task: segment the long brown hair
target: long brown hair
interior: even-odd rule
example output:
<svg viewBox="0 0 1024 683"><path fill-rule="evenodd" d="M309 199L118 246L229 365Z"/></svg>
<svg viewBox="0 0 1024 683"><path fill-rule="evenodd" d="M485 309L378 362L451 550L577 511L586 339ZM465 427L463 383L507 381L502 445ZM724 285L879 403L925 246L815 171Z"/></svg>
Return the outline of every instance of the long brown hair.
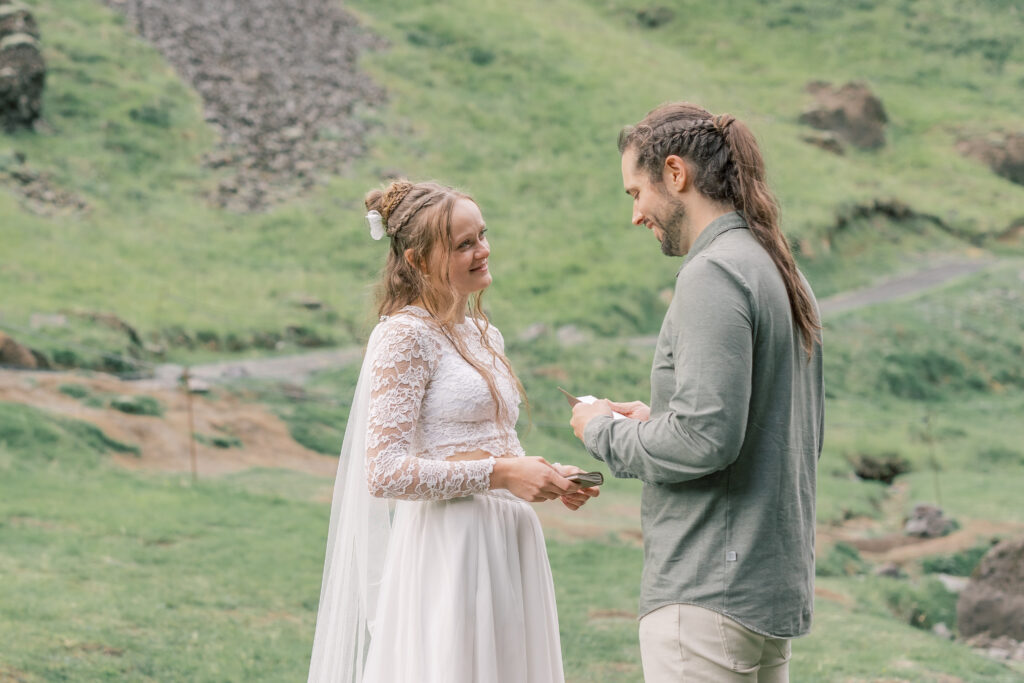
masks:
<svg viewBox="0 0 1024 683"><path fill-rule="evenodd" d="M386 263L378 284L378 313L382 316L391 316L406 306L420 301L433 321L465 361L485 379L500 418L504 410L492 371L468 352L465 341L454 325L459 313L465 313L479 330L482 344L505 369L525 402L525 391L506 356L491 345L488 332L490 322L482 306L483 290L469 296L467 311L459 311L460 299L450 281L449 262L452 247L451 218L456 202L462 199L475 202L469 195L450 187L431 182L412 183L405 180L396 180L383 190L373 189L366 194L364 201L367 210L376 210L381 214L390 245ZM412 264L405 258L405 251L412 249Z"/></svg>
<svg viewBox="0 0 1024 683"><path fill-rule="evenodd" d="M618 143L620 155L630 148L636 152L638 169L645 170L653 183L661 182L665 159L672 154L687 160L695 172L695 187L702 195L714 201L734 206L745 218L752 233L774 262L783 279L795 324L802 335L804 349L810 357L821 328L812 298L799 273L791 250L779 226L779 206L766 181L765 165L754 135L742 122L727 114L714 116L699 106L684 102L663 105L651 111L636 126L627 126L620 132Z"/></svg>

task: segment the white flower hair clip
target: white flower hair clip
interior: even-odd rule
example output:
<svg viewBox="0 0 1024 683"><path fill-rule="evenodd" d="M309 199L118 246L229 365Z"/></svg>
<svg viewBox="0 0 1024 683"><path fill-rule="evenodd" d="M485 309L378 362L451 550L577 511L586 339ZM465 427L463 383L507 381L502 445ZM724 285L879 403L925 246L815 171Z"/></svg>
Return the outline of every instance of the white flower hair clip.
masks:
<svg viewBox="0 0 1024 683"><path fill-rule="evenodd" d="M369 226L371 238L377 241L383 238L386 234L382 215L376 210L370 210L365 217Z"/></svg>

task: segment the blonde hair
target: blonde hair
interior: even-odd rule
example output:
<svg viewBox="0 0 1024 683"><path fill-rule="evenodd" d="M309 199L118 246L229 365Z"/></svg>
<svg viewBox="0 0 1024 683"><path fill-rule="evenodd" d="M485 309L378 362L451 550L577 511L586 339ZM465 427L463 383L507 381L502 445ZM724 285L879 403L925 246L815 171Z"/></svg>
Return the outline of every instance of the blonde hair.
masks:
<svg viewBox="0 0 1024 683"><path fill-rule="evenodd" d="M464 312L479 330L482 344L505 369L525 402L525 391L506 356L491 345L488 332L490 322L481 304L483 291L474 293L468 298L468 311L459 311L460 298L451 283L449 275L449 256L452 249L452 215L456 202L463 199L476 203L472 197L453 188L433 182L412 183L406 180L396 180L383 190L373 189L366 194L364 201L367 210L377 210L382 217L390 244L388 256L378 284L378 313L382 316L391 316L406 306L420 301L432 320L465 361L477 371L485 381L496 406L498 418L505 411L492 372L469 353L464 339L455 326L457 315ZM405 257L406 250L411 250L411 260Z"/></svg>

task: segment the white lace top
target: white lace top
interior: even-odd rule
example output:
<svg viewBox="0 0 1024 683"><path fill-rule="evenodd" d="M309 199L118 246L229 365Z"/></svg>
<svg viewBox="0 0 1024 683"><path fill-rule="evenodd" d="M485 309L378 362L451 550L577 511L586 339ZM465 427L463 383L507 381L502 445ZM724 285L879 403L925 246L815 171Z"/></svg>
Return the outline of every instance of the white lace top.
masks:
<svg viewBox="0 0 1024 683"><path fill-rule="evenodd" d="M520 397L517 388L502 363L481 344L481 334L471 319L456 326L473 358L492 370L498 392L504 405L500 418L496 416L495 405L484 377L465 361L423 309L409 305L396 314L382 320L383 332L372 367L372 380L366 444L366 467L369 490L374 496L415 500L447 499L487 491L494 460L445 461L453 454L481 449L496 457L525 455L515 432ZM487 328L491 347L503 353L503 338L494 326Z"/></svg>

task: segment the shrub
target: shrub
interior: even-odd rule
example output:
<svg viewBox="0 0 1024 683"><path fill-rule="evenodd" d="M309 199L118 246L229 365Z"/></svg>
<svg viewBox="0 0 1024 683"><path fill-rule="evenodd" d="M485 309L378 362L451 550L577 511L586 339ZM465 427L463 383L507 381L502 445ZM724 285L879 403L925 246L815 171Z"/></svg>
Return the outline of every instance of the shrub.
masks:
<svg viewBox="0 0 1024 683"><path fill-rule="evenodd" d="M887 485L891 485L896 476L907 472L912 469L909 461L896 452L888 451L872 455L872 454L863 453L847 456L858 478L864 480L879 481Z"/></svg>
<svg viewBox="0 0 1024 683"><path fill-rule="evenodd" d="M981 559L991 548L991 544L982 544L955 554L925 558L922 563L922 568L925 573L938 573L969 577Z"/></svg>
<svg viewBox="0 0 1024 683"><path fill-rule="evenodd" d="M885 597L886 603L897 618L917 628L929 630L938 623L944 623L951 628L956 624L956 607L958 596L945 588L941 582L933 578L929 578L918 585L900 583L887 587Z"/></svg>
<svg viewBox="0 0 1024 683"><path fill-rule="evenodd" d="M121 396L110 399L110 407L125 413L137 415L162 416L164 411L162 404L156 399L149 396L140 395L136 396Z"/></svg>
<svg viewBox="0 0 1024 683"><path fill-rule="evenodd" d="M73 398L81 400L90 395L90 389L84 385L78 384L63 384L58 388L61 393Z"/></svg>
<svg viewBox="0 0 1024 683"><path fill-rule="evenodd" d="M823 577L833 577L852 576L867 573L868 563L862 559L857 549L850 545L839 541L833 547L830 552L816 563L816 575Z"/></svg>
<svg viewBox="0 0 1024 683"><path fill-rule="evenodd" d="M229 435L207 435L199 433L194 433L193 436L196 441L204 445L225 449L230 448L241 448L243 444L241 440L237 437Z"/></svg>
<svg viewBox="0 0 1024 683"><path fill-rule="evenodd" d="M980 463L984 466L1017 466L1024 465L1024 453L1008 447L992 447L979 452L977 457Z"/></svg>
<svg viewBox="0 0 1024 683"><path fill-rule="evenodd" d="M939 400L949 388L962 388L967 381L967 370L961 362L948 356L931 350L922 353L902 352L888 355L885 359L886 364L881 374L882 381L886 389L895 396L915 400Z"/></svg>

